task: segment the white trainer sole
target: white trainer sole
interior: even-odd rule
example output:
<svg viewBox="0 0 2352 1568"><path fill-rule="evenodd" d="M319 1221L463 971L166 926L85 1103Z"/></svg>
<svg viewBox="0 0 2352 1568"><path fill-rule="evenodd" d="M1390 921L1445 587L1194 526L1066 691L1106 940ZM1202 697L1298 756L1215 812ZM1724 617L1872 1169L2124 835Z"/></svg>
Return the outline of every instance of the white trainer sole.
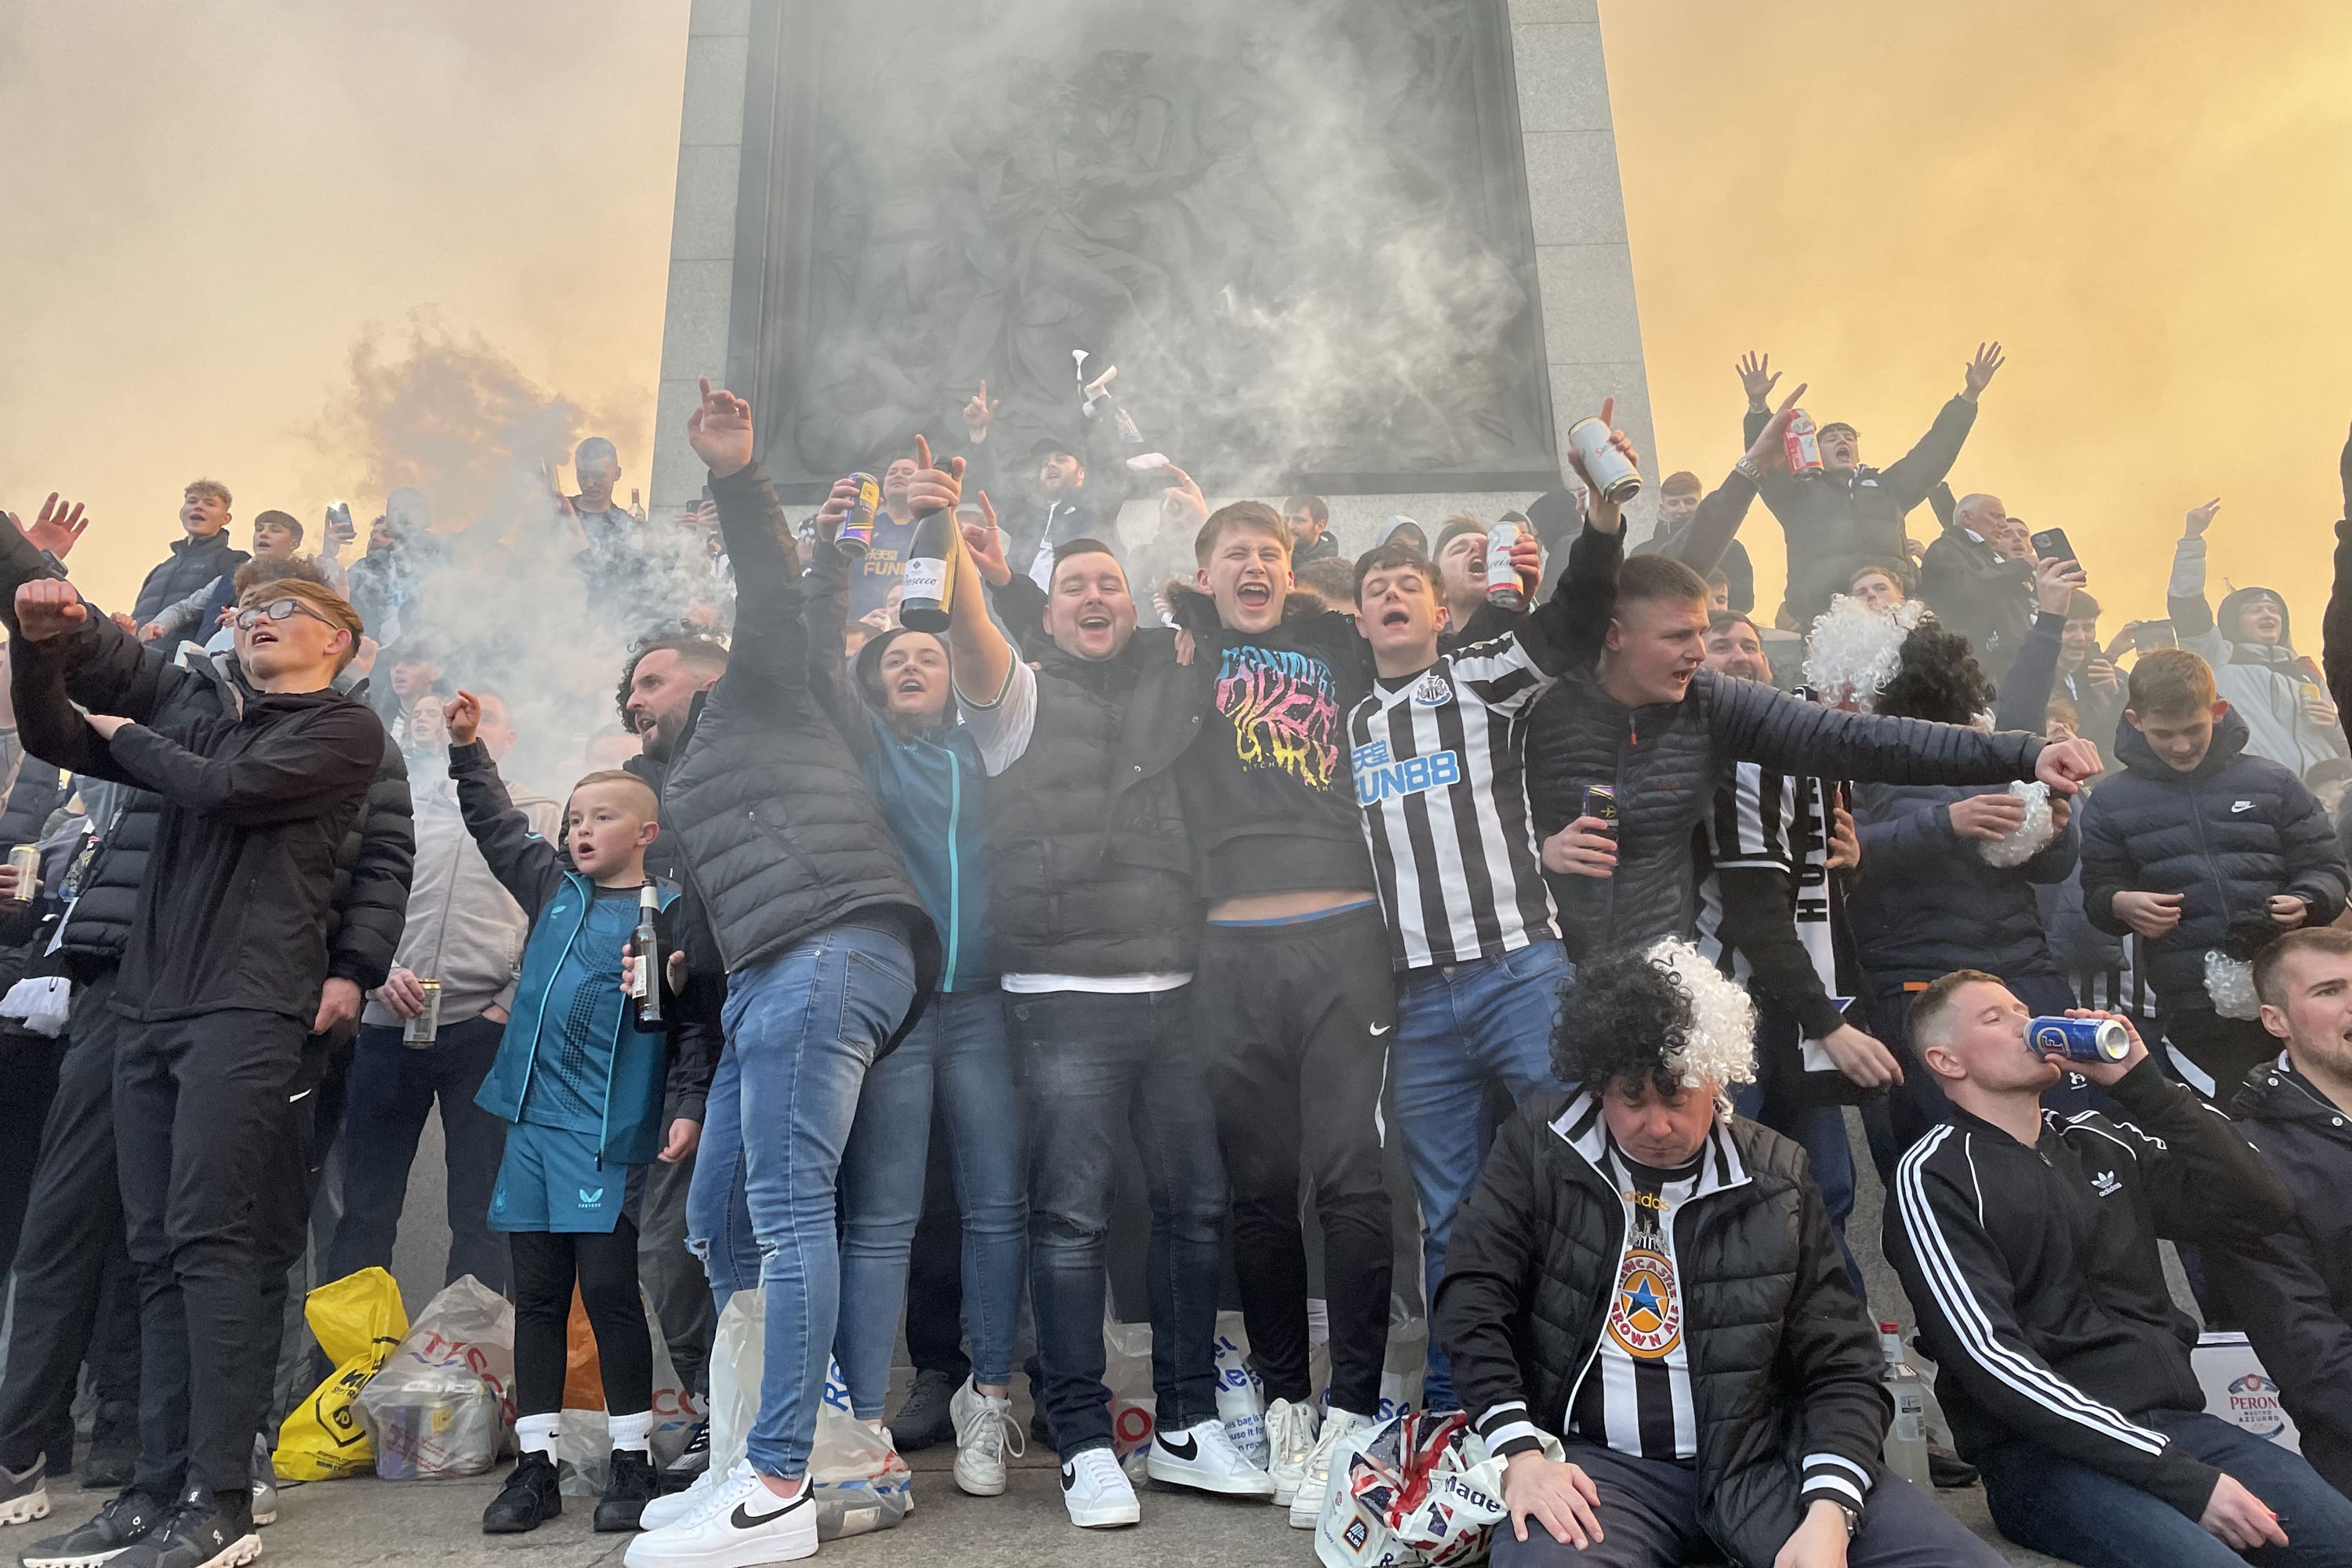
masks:
<svg viewBox="0 0 2352 1568"><path fill-rule="evenodd" d="M1139 1523L1140 1512L1139 1503L1131 1500L1123 1504L1113 1503L1084 1508L1070 1505L1066 1498L1066 1508L1073 1524L1081 1529L1103 1529L1132 1526Z"/></svg>
<svg viewBox="0 0 2352 1568"><path fill-rule="evenodd" d="M1308 1504L1305 1500L1302 1488L1302 1496L1295 1497L1289 1508L1288 1520L1292 1528L1310 1531L1317 1528L1322 1505L1322 1498L1318 1498Z"/></svg>
<svg viewBox="0 0 2352 1568"><path fill-rule="evenodd" d="M262 1544L257 1535L248 1534L234 1542L209 1560L198 1564L196 1568L243 1568L257 1560L262 1555Z"/></svg>
<svg viewBox="0 0 2352 1568"><path fill-rule="evenodd" d="M0 1526L16 1525L32 1522L47 1517L52 1508L44 1485L32 1491L0 1502Z"/></svg>
<svg viewBox="0 0 2352 1568"><path fill-rule="evenodd" d="M958 1489L968 1495L978 1497L993 1497L1003 1495L1007 1488L1007 1479L1004 1470L1001 1468L992 1476L975 1474L968 1470L960 1457L953 1468L953 1479Z"/></svg>

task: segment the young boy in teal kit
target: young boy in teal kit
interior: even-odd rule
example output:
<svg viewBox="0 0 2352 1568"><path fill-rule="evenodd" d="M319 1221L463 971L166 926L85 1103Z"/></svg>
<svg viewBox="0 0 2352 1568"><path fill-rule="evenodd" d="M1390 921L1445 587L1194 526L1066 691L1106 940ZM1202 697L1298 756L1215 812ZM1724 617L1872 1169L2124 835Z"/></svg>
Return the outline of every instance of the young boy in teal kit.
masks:
<svg viewBox="0 0 2352 1568"><path fill-rule="evenodd" d="M646 850L658 834L656 795L642 780L624 772L592 773L575 785L566 806L567 854L530 831L483 746L474 742L479 704L462 691L447 710L451 770L464 819L489 867L532 920L509 1025L477 1101L510 1123L488 1222L510 1239L516 1306L517 1466L482 1520L486 1533L526 1532L562 1510L554 1458L571 1303L575 1282L596 1336L612 1451L611 1477L594 1516L597 1531L632 1531L658 1489L650 1457L652 1372L649 1333L639 1294L635 1206L646 1163L687 1159L698 1141L701 1100L710 1077L713 1037L698 1020L641 1026L635 1001L624 993L624 960L637 924ZM688 1112L661 1128L666 1092L674 1087ZM677 888L658 887L666 924L677 919Z"/></svg>

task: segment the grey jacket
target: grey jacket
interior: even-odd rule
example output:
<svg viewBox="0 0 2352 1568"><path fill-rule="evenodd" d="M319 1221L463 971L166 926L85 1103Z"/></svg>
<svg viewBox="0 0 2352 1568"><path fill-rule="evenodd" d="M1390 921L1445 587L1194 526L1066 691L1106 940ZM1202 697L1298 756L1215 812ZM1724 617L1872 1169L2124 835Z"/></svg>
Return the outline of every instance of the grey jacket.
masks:
<svg viewBox="0 0 2352 1568"><path fill-rule="evenodd" d="M454 783L429 775L411 779L416 846L404 927L393 963L442 984L439 1021L445 1025L473 1019L493 1005L510 1006L530 921L492 873L458 813ZM512 799L529 818L532 830L551 844L558 842L562 810L558 801L517 790ZM361 1021L368 1026L398 1026L402 1020L371 993Z"/></svg>

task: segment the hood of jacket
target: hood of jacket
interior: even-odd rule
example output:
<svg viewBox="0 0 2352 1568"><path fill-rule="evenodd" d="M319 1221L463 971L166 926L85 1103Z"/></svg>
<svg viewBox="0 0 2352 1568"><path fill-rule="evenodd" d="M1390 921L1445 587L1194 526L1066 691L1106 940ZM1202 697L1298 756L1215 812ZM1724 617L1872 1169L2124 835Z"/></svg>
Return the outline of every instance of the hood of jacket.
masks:
<svg viewBox="0 0 2352 1568"><path fill-rule="evenodd" d="M2215 625L2223 638L2233 645L2232 662L2252 662L2273 664L2294 660L2291 616L2284 595L2273 589L2256 585L2232 590L2222 598L2215 612ZM2281 619L2281 634L2274 643L2263 643L2246 637L2242 629L2243 614L2252 604L2263 599L2277 605Z"/></svg>
<svg viewBox="0 0 2352 1568"><path fill-rule="evenodd" d="M2232 708L2215 722L2212 743L2197 767L2182 773L2159 759L2139 731L2126 721L2120 722L2116 739L2116 753L2127 770L2153 782L2187 785L2201 784L2234 763L2245 751L2252 735L2246 721Z"/></svg>

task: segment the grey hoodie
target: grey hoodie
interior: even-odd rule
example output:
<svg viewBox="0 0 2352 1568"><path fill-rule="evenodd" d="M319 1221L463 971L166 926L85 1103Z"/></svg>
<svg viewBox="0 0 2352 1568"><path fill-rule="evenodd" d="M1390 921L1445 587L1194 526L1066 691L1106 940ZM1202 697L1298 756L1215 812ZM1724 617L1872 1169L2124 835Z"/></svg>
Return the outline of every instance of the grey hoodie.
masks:
<svg viewBox="0 0 2352 1568"><path fill-rule="evenodd" d="M442 984L439 1021L445 1026L475 1018L493 1005L510 1006L530 921L491 872L458 814L454 782L422 770L412 781L416 849L404 927L394 963ZM512 798L529 817L532 829L551 843L558 842L562 807L551 799L516 789ZM398 1026L402 1020L371 994L362 1019L368 1026Z"/></svg>

